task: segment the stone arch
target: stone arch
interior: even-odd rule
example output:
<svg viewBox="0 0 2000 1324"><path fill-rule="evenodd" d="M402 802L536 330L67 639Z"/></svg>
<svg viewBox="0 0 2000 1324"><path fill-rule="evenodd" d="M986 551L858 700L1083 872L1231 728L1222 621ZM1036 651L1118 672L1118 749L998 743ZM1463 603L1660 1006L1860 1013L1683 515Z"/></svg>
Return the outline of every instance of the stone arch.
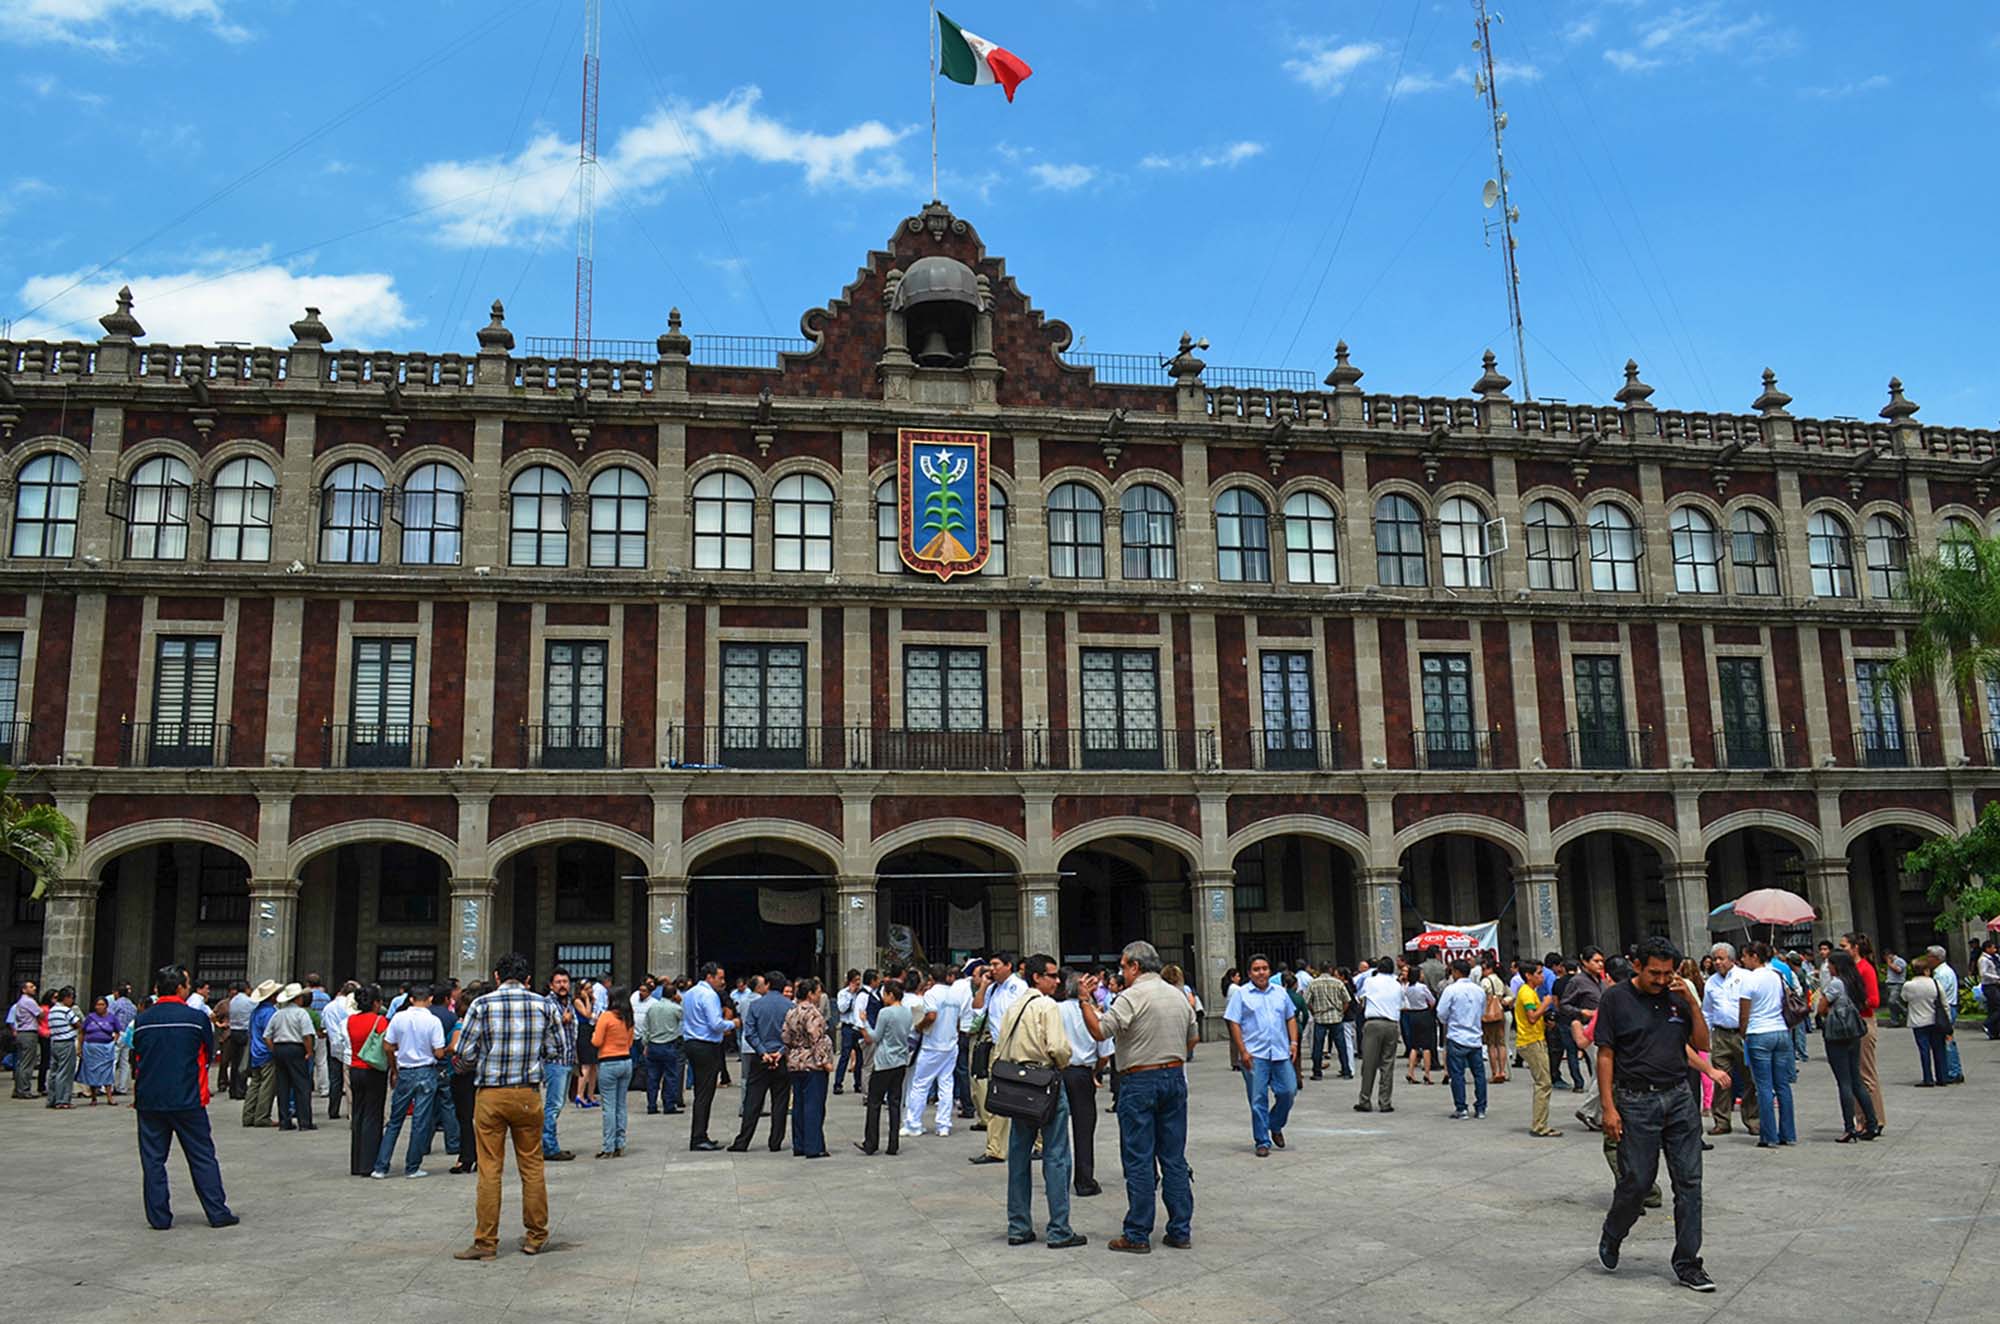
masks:
<svg viewBox="0 0 2000 1324"><path fill-rule="evenodd" d="M241 858L254 876L258 858L257 842L253 839L226 827L202 820L168 817L129 824L88 839L81 849L75 869L76 875L95 883L106 864L121 855L146 846L186 841L195 841L227 850Z"/></svg>
<svg viewBox="0 0 2000 1324"><path fill-rule="evenodd" d="M512 484L523 472L536 467L551 468L563 476L574 494L581 486L578 466L570 457L548 447L532 447L521 451L509 459L502 469L499 489L503 494L511 491Z"/></svg>
<svg viewBox="0 0 2000 1324"><path fill-rule="evenodd" d="M752 845L762 841L780 840L792 849L810 851L823 856L829 874L838 874L846 857L845 847L840 839L825 831L793 820L761 817L741 819L706 830L683 842L680 851L683 872L691 875L704 860L730 847Z"/></svg>
<svg viewBox="0 0 2000 1324"><path fill-rule="evenodd" d="M1261 819L1231 835L1223 844L1222 851L1232 863L1245 849L1271 838L1289 835L1303 836L1328 843L1344 851L1357 871L1367 867L1371 856L1370 842L1366 833L1346 823L1312 814L1287 814Z"/></svg>
<svg viewBox="0 0 2000 1324"><path fill-rule="evenodd" d="M763 471L750 461L741 457L724 454L711 454L689 465L684 476L685 489L689 503L694 500L693 489L699 481L717 472L730 472L743 479L752 487L753 499L761 501L769 498L769 484Z"/></svg>
<svg viewBox="0 0 2000 1324"><path fill-rule="evenodd" d="M1470 835L1492 842L1506 853L1511 865L1518 867L1526 863L1528 855L1528 840L1524 832L1499 820L1477 814L1451 813L1427 818L1398 832L1392 841L1393 864L1399 864L1404 853L1412 846L1431 837L1455 833Z"/></svg>
<svg viewBox="0 0 2000 1324"><path fill-rule="evenodd" d="M1613 832L1640 839L1656 851L1664 864L1673 865L1679 858L1677 834L1668 826L1645 816L1619 811L1609 811L1588 814L1564 824L1552 832L1550 842L1552 852L1594 832Z"/></svg>
<svg viewBox="0 0 2000 1324"><path fill-rule="evenodd" d="M1025 869L1028 846L1025 841L1002 828L965 818L934 818L902 825L875 839L869 847L869 870L877 873L886 859L935 838L957 838L984 846L1004 856L1017 873Z"/></svg>
<svg viewBox="0 0 2000 1324"><path fill-rule="evenodd" d="M1829 853L1836 855L1845 854L1865 833L1881 827L1900 827L1911 831L1940 837L1955 835L1957 828L1925 810L1892 806L1868 811L1843 826L1837 844Z"/></svg>
<svg viewBox="0 0 2000 1324"><path fill-rule="evenodd" d="M1080 466L1066 466L1042 475L1040 497L1045 504L1056 489L1068 483L1073 482L1090 489L1106 505L1107 512L1116 505L1111 486L1102 475L1093 470Z"/></svg>
<svg viewBox="0 0 2000 1324"><path fill-rule="evenodd" d="M50 452L60 453L75 461L84 474L88 477L90 454L86 447L68 438L54 435L44 435L13 443L4 471L12 479L28 462Z"/></svg>
<svg viewBox="0 0 2000 1324"><path fill-rule="evenodd" d="M1165 493L1174 504L1177 522L1183 516L1185 504L1184 484L1166 471L1147 466L1123 471L1111 483L1107 506L1119 506L1124 494L1135 486L1152 486Z"/></svg>
<svg viewBox="0 0 2000 1324"><path fill-rule="evenodd" d="M197 451L185 443L171 439L155 437L138 442L118 457L117 476L128 478L147 462L163 455L176 459L186 466L191 476L201 476L204 472L203 463Z"/></svg>
<svg viewBox="0 0 2000 1324"><path fill-rule="evenodd" d="M278 450L263 442L252 438L229 438L218 444L196 471L203 482L211 482L223 467L239 459L252 458L263 461L276 476L282 469L282 456Z"/></svg>
<svg viewBox="0 0 2000 1324"><path fill-rule="evenodd" d="M323 488L332 473L348 462L360 462L372 467L382 477L384 485L388 485L391 466L390 458L377 448L356 443L346 443L333 447L314 457L313 465L312 488L315 492Z"/></svg>
<svg viewBox="0 0 2000 1324"><path fill-rule="evenodd" d="M1269 479L1252 472L1230 472L1215 478L1210 482L1207 495L1212 508L1224 493L1235 488L1242 488L1254 494L1266 507L1270 518L1277 519L1280 504L1279 491Z"/></svg>
<svg viewBox="0 0 2000 1324"><path fill-rule="evenodd" d="M1786 839L1803 850L1813 859L1823 858L1823 851L1819 831L1803 819L1782 811L1766 809L1747 809L1730 813L1705 826L1702 831L1700 844L1704 853L1732 832L1746 828L1764 828Z"/></svg>
<svg viewBox="0 0 2000 1324"><path fill-rule="evenodd" d="M545 819L514 829L490 841L487 847L489 866L496 874L500 866L513 856L535 846L577 841L607 845L635 857L649 870L652 866L654 852L651 840L628 829L594 820L572 818Z"/></svg>
<svg viewBox="0 0 2000 1324"><path fill-rule="evenodd" d="M1130 816L1119 816L1093 820L1070 829L1055 838L1050 847L1052 858L1058 865L1065 855L1105 838L1116 837L1132 837L1166 847L1182 854L1191 872L1206 867L1203 843L1197 835L1153 819ZM1225 860L1213 868L1227 868L1229 862Z"/></svg>
<svg viewBox="0 0 2000 1324"><path fill-rule="evenodd" d="M310 832L290 843L287 849L287 874L295 879L314 858L341 846L391 842L423 849L441 858L452 876L458 873L457 841L432 829L401 821L386 819L359 819L335 824Z"/></svg>

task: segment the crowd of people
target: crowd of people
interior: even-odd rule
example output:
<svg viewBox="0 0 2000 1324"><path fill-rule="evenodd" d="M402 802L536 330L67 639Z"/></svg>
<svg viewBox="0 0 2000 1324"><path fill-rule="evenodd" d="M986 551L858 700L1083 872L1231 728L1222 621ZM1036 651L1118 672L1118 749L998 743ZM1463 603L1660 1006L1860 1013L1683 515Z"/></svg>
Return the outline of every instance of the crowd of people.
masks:
<svg viewBox="0 0 2000 1324"><path fill-rule="evenodd" d="M712 1153L715 1100L734 1063L742 1084L729 1152L749 1152L761 1128L768 1151L825 1160L828 1100L851 1093L863 1107L859 1154L890 1157L926 1135L948 1139L961 1124L985 1135L968 1162L1007 1166L1008 1243L1066 1249L1088 1244L1070 1223L1071 1199L1097 1196L1099 1094L1108 1088L1128 1206L1112 1251L1149 1253L1162 1200L1169 1248L1192 1245L1193 1194L1187 1158L1187 1071L1198 1043L1202 997L1149 943L1131 943L1116 968L1073 969L1044 954L850 971L838 989L780 971L734 976L712 962L687 979L644 977L630 987L557 969L538 982L519 953L501 958L490 982L384 987L352 980L330 992L318 975L215 990L177 966L157 972L146 995L122 984L79 1012L73 990L20 985L6 1019L16 1097L69 1109L78 1084L94 1105L127 1096L139 1115L145 1213L155 1228L171 1225L164 1157L178 1138L211 1224L232 1224L208 1127L210 1095L240 1101L241 1126L303 1132L348 1113L350 1175L387 1180L424 1178L434 1148L453 1158L452 1173L477 1175L472 1260L496 1254L504 1154L513 1150L523 1191L523 1253L538 1253L549 1237L543 1165L577 1158L559 1142L558 1120L569 1107L600 1113L599 1161L626 1156L635 1094L649 1115L688 1115L688 1148ZM1663 1203L1656 1172L1664 1161L1674 1193L1676 1276L1690 1288L1711 1290L1700 1256L1700 1154L1740 1128L1765 1150L1798 1144L1798 1066L1811 1060L1815 1030L1834 1082L1844 1144L1880 1137L1888 1116L1876 1059L1879 1010L1898 1007L1917 1044L1923 1089L1962 1082L1955 1037L1963 989L1986 1007L1988 1038L2000 1033L2000 943L1987 941L1964 981L1937 947L1908 962L1878 956L1858 932L1809 950L1723 942L1689 960L1658 938L1616 956L1595 948L1501 961L1490 951L1385 956L1354 967L1280 966L1257 954L1220 987L1231 1065L1243 1078L1254 1157L1287 1148L1286 1125L1306 1080L1356 1079L1355 1112L1393 1114L1398 1066L1408 1086L1447 1085L1452 1120L1488 1119L1495 1088L1526 1070L1528 1134L1559 1139L1550 1115L1557 1090L1584 1095L1574 1117L1600 1137L1615 1186L1599 1249L1608 1270L1635 1218ZM1039 1237L1031 1215L1036 1163L1047 1211Z"/></svg>

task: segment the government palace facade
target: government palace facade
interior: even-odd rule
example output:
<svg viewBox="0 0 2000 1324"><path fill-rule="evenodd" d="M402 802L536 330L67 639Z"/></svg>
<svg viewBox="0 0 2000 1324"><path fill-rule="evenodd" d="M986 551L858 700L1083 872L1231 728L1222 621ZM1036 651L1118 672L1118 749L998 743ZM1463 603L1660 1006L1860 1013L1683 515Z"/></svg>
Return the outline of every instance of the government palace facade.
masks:
<svg viewBox="0 0 2000 1324"><path fill-rule="evenodd" d="M9 975L96 991L178 957L208 978L474 978L509 948L578 972L682 974L699 962L839 974L891 954L1026 949L1097 960L1146 935L1215 997L1221 973L1252 951L1321 963L1397 951L1424 923L1498 920L1508 954L1670 935L1685 947L1707 940L1712 907L1767 884L1806 893L1825 933L1857 928L1906 953L1934 939L1935 908L1899 862L1924 837L1965 829L1999 789L2000 684L1975 696L1877 683L1904 643L1909 565L2000 512L1995 432L1926 425L1894 380L1878 422L1794 417L1772 374L1741 415L1661 411L1632 363L1611 405L1517 401L1492 359L1463 399L1375 393L1344 344L1326 376L1210 367L1197 343L1145 360L1070 353L1071 330L1036 309L967 223L936 202L903 223L792 342L689 334L675 312L656 341L517 347L500 303L465 355L336 349L338 310L307 310L288 348L151 344L127 295L92 342L0 342L0 733L20 797L56 803L81 829L82 854L42 902L17 878L0 922ZM989 468L984 568L945 579L908 570L899 553L899 437L905 428L983 434Z"/></svg>

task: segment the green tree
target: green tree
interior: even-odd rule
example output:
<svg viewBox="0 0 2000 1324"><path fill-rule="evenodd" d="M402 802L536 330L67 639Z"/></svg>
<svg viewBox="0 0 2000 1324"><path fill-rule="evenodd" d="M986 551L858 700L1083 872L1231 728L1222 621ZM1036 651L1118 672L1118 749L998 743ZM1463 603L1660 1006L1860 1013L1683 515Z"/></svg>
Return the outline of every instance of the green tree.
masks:
<svg viewBox="0 0 2000 1324"><path fill-rule="evenodd" d="M2000 802L1989 803L1972 830L1957 835L1933 838L1905 856L1905 868L1926 877L1929 896L1941 908L1935 924L1943 932L1968 924L1981 927L1988 918L2000 913L2000 888L1992 880L2000 879Z"/></svg>
<svg viewBox="0 0 2000 1324"><path fill-rule="evenodd" d="M8 791L17 773L11 769L0 768L0 855L15 861L34 879L33 897L44 897L50 884L63 876L63 868L74 861L78 853L78 834L75 825L53 805L26 804Z"/></svg>

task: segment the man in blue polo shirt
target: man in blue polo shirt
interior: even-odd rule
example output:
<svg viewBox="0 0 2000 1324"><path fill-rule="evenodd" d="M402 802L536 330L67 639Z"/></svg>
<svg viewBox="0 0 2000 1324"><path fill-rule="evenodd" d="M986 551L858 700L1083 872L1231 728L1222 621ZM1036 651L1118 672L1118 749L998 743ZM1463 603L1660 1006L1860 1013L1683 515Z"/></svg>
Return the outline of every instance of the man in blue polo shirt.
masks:
<svg viewBox="0 0 2000 1324"><path fill-rule="evenodd" d="M1284 1127L1299 1087L1297 1072L1299 1044L1295 1005L1287 991L1271 981L1271 964L1267 956L1253 954L1249 963L1249 983L1231 988L1225 1013L1235 1061L1241 1067L1250 1103L1252 1128L1257 1157L1268 1157L1272 1147L1285 1148Z"/></svg>
<svg viewBox="0 0 2000 1324"><path fill-rule="evenodd" d="M177 966L166 966L157 973L153 985L158 1001L134 1019L131 1052L145 1211L149 1225L158 1230L170 1229L173 1221L165 1163L172 1139L178 1136L194 1187L211 1227L229 1227L240 1222L227 1206L207 1115L209 1063L216 1053L212 1019L187 1005L187 975Z"/></svg>

